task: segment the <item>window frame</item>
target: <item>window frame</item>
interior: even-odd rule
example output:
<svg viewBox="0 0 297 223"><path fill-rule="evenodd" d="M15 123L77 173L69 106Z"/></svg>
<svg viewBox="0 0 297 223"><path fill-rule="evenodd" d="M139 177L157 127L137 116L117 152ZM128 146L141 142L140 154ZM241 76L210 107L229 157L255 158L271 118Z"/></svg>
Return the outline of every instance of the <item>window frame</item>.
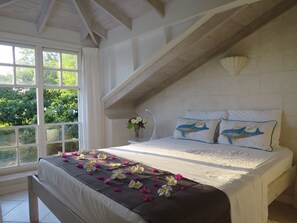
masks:
<svg viewBox="0 0 297 223"><path fill-rule="evenodd" d="M21 128L27 126L37 126L36 141L37 153L37 157L47 156L46 127L47 124L44 122L44 102L43 93L44 89L76 89L78 92L78 111L79 109L79 95L80 85L81 63L81 52L80 48L73 47L73 49L57 48L41 44L33 43L24 43L18 42L4 41L0 40L0 45L7 45L13 47L13 64L0 63L0 65L9 66L13 66L14 71L13 78L13 84L0 84L0 87L23 88L36 88L37 114L37 125L9 126L10 127ZM77 70L67 69L62 69L62 63L60 69L67 71L73 71L77 72L77 86L62 86L62 79L60 79L61 86L49 86L44 84L43 73L43 50L49 51L53 51L63 53L77 54ZM15 47L19 47L30 48L34 49L35 53L35 61L34 66L30 65L19 65L15 63ZM35 67L35 85L23 84L17 84L16 79L16 67ZM2 175L25 171L36 169L38 165L37 163L29 163L31 164L26 164L2 168L0 168L0 176ZM64 140L64 144L69 141L78 141L80 146L81 138L80 130L81 128L81 124L79 120L74 123L78 125L79 132L77 140ZM18 165L20 161L19 153L16 161ZM58 124L75 124L72 122L66 123L55 123ZM28 147L28 144L23 146L19 146L19 148ZM61 72L60 78L62 78L62 73ZM65 146L63 146L64 151ZM62 57L62 54L59 55ZM62 137L64 138L64 134ZM52 124L54 123L47 123Z"/></svg>

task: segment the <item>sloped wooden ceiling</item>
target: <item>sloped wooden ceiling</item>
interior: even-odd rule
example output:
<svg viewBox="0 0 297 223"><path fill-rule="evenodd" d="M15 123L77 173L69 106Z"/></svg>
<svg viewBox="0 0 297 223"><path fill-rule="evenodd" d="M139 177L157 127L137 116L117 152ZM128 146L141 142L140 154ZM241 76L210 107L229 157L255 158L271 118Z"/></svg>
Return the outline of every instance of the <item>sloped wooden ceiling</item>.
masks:
<svg viewBox="0 0 297 223"><path fill-rule="evenodd" d="M95 45L99 45L101 38L106 39L108 38L108 31L123 24L127 29L132 30L132 20L150 11L156 11L162 18L165 13L165 6L172 0L0 0L0 16L31 22L36 24L36 28L37 34L42 34L48 26L76 31L81 33L81 40L83 41L88 38L91 38Z"/></svg>
<svg viewBox="0 0 297 223"><path fill-rule="evenodd" d="M224 12L218 13L214 15L208 14L204 15L201 19L178 38L168 44L166 48L144 66L138 69L125 81L102 98L105 110L105 114L110 118L127 118L135 113L135 107L191 72L212 58L220 54L248 35L255 31L282 13L294 6L297 2L296 0L263 0L243 6Z"/></svg>

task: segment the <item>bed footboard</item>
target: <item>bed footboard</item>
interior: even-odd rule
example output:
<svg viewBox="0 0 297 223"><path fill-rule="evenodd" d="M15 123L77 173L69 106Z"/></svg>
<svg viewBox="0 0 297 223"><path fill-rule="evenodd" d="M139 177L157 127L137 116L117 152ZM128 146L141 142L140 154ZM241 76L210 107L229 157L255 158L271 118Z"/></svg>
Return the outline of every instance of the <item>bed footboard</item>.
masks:
<svg viewBox="0 0 297 223"><path fill-rule="evenodd" d="M283 174L268 185L268 204L272 203L278 196L294 182L296 177L296 166L292 166L290 169L283 173Z"/></svg>
<svg viewBox="0 0 297 223"><path fill-rule="evenodd" d="M83 220L70 209L58 198L53 194L46 188L41 184L36 175L31 175L33 176L28 176L28 182L29 204L29 208L30 222L33 223L38 223L39 221L38 210L38 198L42 199L41 200L52 212L61 222L81 223L85 223L85 221Z"/></svg>

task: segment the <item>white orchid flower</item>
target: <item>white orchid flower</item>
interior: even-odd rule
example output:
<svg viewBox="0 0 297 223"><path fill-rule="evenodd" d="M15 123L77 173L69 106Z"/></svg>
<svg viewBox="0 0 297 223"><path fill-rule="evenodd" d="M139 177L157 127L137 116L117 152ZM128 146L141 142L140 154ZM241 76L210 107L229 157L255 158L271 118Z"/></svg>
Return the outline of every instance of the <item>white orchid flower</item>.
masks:
<svg viewBox="0 0 297 223"><path fill-rule="evenodd" d="M122 172L122 170L118 169L120 170L115 170L111 172L113 173L111 177L113 179L125 179L126 177Z"/></svg>
<svg viewBox="0 0 297 223"><path fill-rule="evenodd" d="M121 163L110 163L109 165L112 167L117 167L121 166Z"/></svg>
<svg viewBox="0 0 297 223"><path fill-rule="evenodd" d="M85 157L84 154L81 154L75 158L78 160L82 160L86 158Z"/></svg>
<svg viewBox="0 0 297 223"><path fill-rule="evenodd" d="M163 185L162 188L161 187L158 191L159 196L170 197L170 193L172 190L171 186L167 185Z"/></svg>
<svg viewBox="0 0 297 223"><path fill-rule="evenodd" d="M100 160L106 160L107 158L107 156L106 155L101 153L102 154L100 154L96 157Z"/></svg>
<svg viewBox="0 0 297 223"><path fill-rule="evenodd" d="M134 173L139 173L139 174L143 172L144 171L144 167L143 167L138 164L136 165L131 167L131 172Z"/></svg>
<svg viewBox="0 0 297 223"><path fill-rule="evenodd" d="M167 176L166 179L168 182L167 183L169 186L173 186L177 184L177 180L174 178L176 177L170 176L171 177Z"/></svg>
<svg viewBox="0 0 297 223"><path fill-rule="evenodd" d="M91 161L89 162L88 162L84 165L84 169L86 169L86 171L95 171L96 169L97 168L93 166L93 162Z"/></svg>
<svg viewBox="0 0 297 223"><path fill-rule="evenodd" d="M141 188L143 184L141 182L137 181L131 180L128 186L129 188L134 189L135 189L139 190Z"/></svg>

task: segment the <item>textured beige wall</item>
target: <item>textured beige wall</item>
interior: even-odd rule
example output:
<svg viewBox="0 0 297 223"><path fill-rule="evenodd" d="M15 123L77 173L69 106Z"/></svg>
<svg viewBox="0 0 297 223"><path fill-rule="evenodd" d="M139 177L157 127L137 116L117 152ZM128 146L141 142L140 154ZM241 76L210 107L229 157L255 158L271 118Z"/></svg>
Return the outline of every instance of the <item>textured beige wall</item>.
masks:
<svg viewBox="0 0 297 223"><path fill-rule="evenodd" d="M157 118L158 123L157 128L157 134L158 138L172 135L175 126L176 118L184 115L185 111L189 109L209 110L228 109L283 109L283 119L281 135L281 144L290 148L295 152L295 161L297 161L297 7L295 7L274 20L256 32L241 41L221 56L210 61L206 64L142 104L137 109L137 113L145 115L149 118L144 111L147 108L154 112ZM227 73L221 66L219 61L223 57L229 55L244 55L249 57L249 62L246 68L242 71L238 77L234 77ZM145 133L148 137L152 129L149 125Z"/></svg>

